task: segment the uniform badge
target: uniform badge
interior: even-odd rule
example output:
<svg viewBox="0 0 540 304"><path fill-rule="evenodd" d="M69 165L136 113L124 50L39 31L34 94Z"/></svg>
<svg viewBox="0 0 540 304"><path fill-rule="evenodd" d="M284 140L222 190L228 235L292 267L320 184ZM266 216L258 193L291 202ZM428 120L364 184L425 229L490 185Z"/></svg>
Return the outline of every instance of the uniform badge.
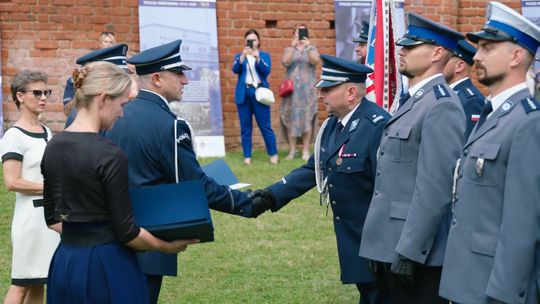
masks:
<svg viewBox="0 0 540 304"><path fill-rule="evenodd" d="M414 98L418 98L422 96L425 92L425 91L424 89L420 89L414 96Z"/></svg>
<svg viewBox="0 0 540 304"><path fill-rule="evenodd" d="M336 165L339 166L342 164L343 160L341 157L338 157L336 160Z"/></svg>
<svg viewBox="0 0 540 304"><path fill-rule="evenodd" d="M513 104L511 101L507 101L501 106L502 112L505 112L509 110Z"/></svg>
<svg viewBox="0 0 540 304"><path fill-rule="evenodd" d="M186 133L181 134L177 139L176 138L177 143L183 142L182 141L187 139L189 140L190 138L188 134Z"/></svg>
<svg viewBox="0 0 540 304"><path fill-rule="evenodd" d="M470 88L467 87L465 90L465 93L466 91L468 97L470 98L476 95L474 93Z"/></svg>
<svg viewBox="0 0 540 304"><path fill-rule="evenodd" d="M355 119L357 120L352 121L351 124L349 131L349 132L353 131L357 128L359 121L359 119Z"/></svg>
<svg viewBox="0 0 540 304"><path fill-rule="evenodd" d="M540 104L533 98L529 97L527 98L526 98L521 101L522 105L523 106L526 113L528 113L539 110L540 108Z"/></svg>
<svg viewBox="0 0 540 304"><path fill-rule="evenodd" d="M484 159L485 158L478 158L476 164L476 171L479 177L481 177L483 173Z"/></svg>

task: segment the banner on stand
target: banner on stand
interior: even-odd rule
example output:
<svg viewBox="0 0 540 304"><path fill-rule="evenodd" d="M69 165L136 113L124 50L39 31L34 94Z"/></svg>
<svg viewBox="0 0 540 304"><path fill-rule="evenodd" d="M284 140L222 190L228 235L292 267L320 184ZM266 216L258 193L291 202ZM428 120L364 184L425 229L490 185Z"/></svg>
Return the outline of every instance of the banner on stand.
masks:
<svg viewBox="0 0 540 304"><path fill-rule="evenodd" d="M174 112L185 119L192 125L196 138L198 157L225 156L221 101L218 49L216 5L216 0L162 1L139 0L139 15L140 45L141 51L182 38L181 52L182 60L194 70L185 72L190 82L185 86L181 102L171 102L170 105Z"/></svg>

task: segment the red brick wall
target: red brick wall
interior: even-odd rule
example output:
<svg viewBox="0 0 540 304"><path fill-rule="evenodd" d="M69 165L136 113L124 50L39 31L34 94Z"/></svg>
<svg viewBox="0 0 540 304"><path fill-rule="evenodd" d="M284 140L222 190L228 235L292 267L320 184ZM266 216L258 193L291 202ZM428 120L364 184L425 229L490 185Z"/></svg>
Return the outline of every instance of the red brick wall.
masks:
<svg viewBox="0 0 540 304"><path fill-rule="evenodd" d="M65 81L75 66L74 59L97 47L98 34L103 31L115 31L117 40L129 44L130 50L137 51L139 47L138 36L138 9L136 0L0 0L0 21L3 107L5 126L12 124L18 117L9 89L11 78L22 69L38 69L46 71L50 75L49 84L54 93L41 120L55 131L61 130L65 119L61 102ZM218 0L217 5L221 82L225 136L228 149L237 149L240 143L238 119L234 102L234 91L236 76L231 72L232 58L241 47L245 30L252 28L259 29L263 49L271 53L274 65L269 81L275 92L285 71L279 63L283 50L290 42L292 28L299 23L305 23L309 27L312 43L318 46L321 53L333 54L335 33L332 27L334 19L333 0L280 0L258 1ZM458 0L406 0L405 11L414 11L464 32L478 30L485 21L485 6L488 1ZM274 130L278 133L279 105L274 105L272 111ZM508 0L502 2L518 10L521 2ZM262 144L259 132L255 131L254 143ZM273 26L266 21L276 21Z"/></svg>

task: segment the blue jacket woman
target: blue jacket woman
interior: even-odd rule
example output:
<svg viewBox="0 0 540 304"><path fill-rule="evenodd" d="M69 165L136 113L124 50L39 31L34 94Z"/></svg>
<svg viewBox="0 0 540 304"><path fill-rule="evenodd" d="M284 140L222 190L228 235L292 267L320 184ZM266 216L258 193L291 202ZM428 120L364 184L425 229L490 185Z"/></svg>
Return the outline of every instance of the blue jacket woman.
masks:
<svg viewBox="0 0 540 304"><path fill-rule="evenodd" d="M242 145L245 165L251 165L252 135L252 116L254 115L265 142L266 148L272 164L277 164L278 160L275 135L270 123L270 107L257 102L255 95L256 87L269 87L267 77L271 71L271 59L269 54L258 49L260 45L258 31L251 29L245 33L245 47L242 53L236 54L232 69L234 73L238 75L238 79L235 92L235 101L238 110L241 130Z"/></svg>

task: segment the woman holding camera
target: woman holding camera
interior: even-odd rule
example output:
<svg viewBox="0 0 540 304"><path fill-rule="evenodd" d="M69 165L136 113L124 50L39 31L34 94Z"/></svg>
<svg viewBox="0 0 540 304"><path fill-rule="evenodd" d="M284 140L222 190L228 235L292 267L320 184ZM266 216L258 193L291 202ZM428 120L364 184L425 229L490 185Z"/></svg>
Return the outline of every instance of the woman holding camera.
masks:
<svg viewBox="0 0 540 304"><path fill-rule="evenodd" d="M314 87L316 80L316 67L320 61L320 57L316 47L310 43L307 27L301 23L293 32L293 36L290 47L286 47L281 63L286 69L285 79L289 79L293 81L294 85L294 90L292 94L282 99L280 111L281 124L286 130L289 147L289 155L285 158L289 160L294 158L296 151L296 144L297 138L302 137L303 147L302 159L307 161L311 153L309 148L314 128L316 124L317 105L316 90Z"/></svg>
<svg viewBox="0 0 540 304"><path fill-rule="evenodd" d="M245 165L251 165L252 135L252 116L254 115L264 140L271 164L278 164L277 146L274 132L271 125L270 116L270 107L258 102L255 97L255 92L258 87L269 87L267 78L271 71L271 58L269 54L263 51L259 50L260 44L260 37L258 31L251 29L245 33L244 38L245 45L243 51L235 56L232 70L238 77L235 93L235 102L237 106L240 121L242 145Z"/></svg>

